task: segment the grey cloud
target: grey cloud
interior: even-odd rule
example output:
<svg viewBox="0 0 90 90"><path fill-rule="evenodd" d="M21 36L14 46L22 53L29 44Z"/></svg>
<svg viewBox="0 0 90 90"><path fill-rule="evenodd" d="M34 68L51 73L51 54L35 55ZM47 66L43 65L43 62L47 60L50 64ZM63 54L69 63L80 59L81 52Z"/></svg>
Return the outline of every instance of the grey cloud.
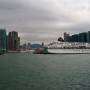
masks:
<svg viewBox="0 0 90 90"><path fill-rule="evenodd" d="M1 4L0 2L0 16L2 19L1 18L2 22L4 19L6 22L10 21L8 22L15 21L16 21L20 19L21 23L22 21L27 23L27 20L29 22L33 21L32 22L36 21L40 22L39 21L45 22L46 20L46 22L51 21L70 21L70 17L69 19L65 14L64 16L61 12L59 15L56 15L56 14L52 12L52 13L47 10L44 9L39 7L34 7L31 2L29 7L24 5L22 4L24 3L17 3L17 0L16 1L8 0L4 2L4 0L3 0L3 4L0 0Z"/></svg>
<svg viewBox="0 0 90 90"><path fill-rule="evenodd" d="M77 33L90 31L90 23L84 22L82 23L78 23L74 25L69 28L67 29L74 32L72 33Z"/></svg>
<svg viewBox="0 0 90 90"><path fill-rule="evenodd" d="M90 27L89 22L87 23L80 22L80 23L74 21L74 18L70 17L72 16L67 16L71 14L69 12L69 14L64 12L63 9L64 11L65 4L62 4L63 8L59 8L56 4L56 9L53 2L54 0L37 0L0 0L0 26L5 28L9 31L16 30L20 33L22 42L26 40L27 41L47 41L56 40L59 35L62 35L63 32L69 32L76 33L82 31L88 30ZM67 24L71 23L71 24L70 26L64 26L64 24L62 28L61 24L63 23L67 23ZM72 0L69 0L67 7L71 8L68 5L70 5L70 1ZM57 0L55 1L60 3L63 0ZM73 7L73 4L75 8L75 6L74 3L71 3ZM66 0L63 1L66 2ZM73 23L74 23L73 26L72 23Z"/></svg>

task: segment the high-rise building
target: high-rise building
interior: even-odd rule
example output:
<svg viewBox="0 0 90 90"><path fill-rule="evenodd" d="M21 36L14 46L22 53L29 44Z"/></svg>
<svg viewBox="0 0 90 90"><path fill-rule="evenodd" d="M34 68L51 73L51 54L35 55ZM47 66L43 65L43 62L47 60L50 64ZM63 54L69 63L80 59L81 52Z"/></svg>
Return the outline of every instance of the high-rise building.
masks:
<svg viewBox="0 0 90 90"><path fill-rule="evenodd" d="M9 32L8 37L8 50L13 51L15 51L19 49L20 45L20 38L18 37L18 33L15 31L11 31L13 32Z"/></svg>
<svg viewBox="0 0 90 90"><path fill-rule="evenodd" d="M19 47L17 47L19 51L20 47L20 37L18 37L18 42L17 46Z"/></svg>
<svg viewBox="0 0 90 90"><path fill-rule="evenodd" d="M81 33L79 33L78 41L81 42L87 42L87 33L85 32Z"/></svg>
<svg viewBox="0 0 90 90"><path fill-rule="evenodd" d="M71 41L74 42L78 42L78 34L75 34L71 36Z"/></svg>
<svg viewBox="0 0 90 90"><path fill-rule="evenodd" d="M0 50L2 50L6 51L6 30L4 29L0 29Z"/></svg>
<svg viewBox="0 0 90 90"><path fill-rule="evenodd" d="M69 34L65 32L64 35L64 42L68 42L70 34L69 36Z"/></svg>
<svg viewBox="0 0 90 90"><path fill-rule="evenodd" d="M8 41L7 40L8 44L7 43L8 46L8 50L12 50L13 47L12 42L12 33L10 31L7 38L9 39L7 39Z"/></svg>
<svg viewBox="0 0 90 90"><path fill-rule="evenodd" d="M69 34L65 33L64 34L64 41L67 42L86 42L90 43L90 31L86 32L83 32L78 34L74 34L70 36Z"/></svg>
<svg viewBox="0 0 90 90"><path fill-rule="evenodd" d="M88 31L87 36L87 42L90 43L90 31Z"/></svg>

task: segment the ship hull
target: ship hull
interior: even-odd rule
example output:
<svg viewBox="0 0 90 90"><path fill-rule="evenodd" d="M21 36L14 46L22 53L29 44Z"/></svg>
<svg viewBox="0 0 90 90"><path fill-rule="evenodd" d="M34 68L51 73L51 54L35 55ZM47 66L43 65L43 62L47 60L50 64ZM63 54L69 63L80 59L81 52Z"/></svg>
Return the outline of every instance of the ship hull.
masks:
<svg viewBox="0 0 90 90"><path fill-rule="evenodd" d="M48 53L51 54L90 54L90 49L48 49Z"/></svg>

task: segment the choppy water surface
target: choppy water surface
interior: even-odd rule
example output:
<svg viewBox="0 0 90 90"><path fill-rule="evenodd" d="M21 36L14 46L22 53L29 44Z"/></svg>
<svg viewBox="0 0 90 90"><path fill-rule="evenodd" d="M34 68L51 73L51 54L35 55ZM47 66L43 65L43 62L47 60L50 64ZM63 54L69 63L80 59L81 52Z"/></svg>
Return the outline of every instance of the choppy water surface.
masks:
<svg viewBox="0 0 90 90"><path fill-rule="evenodd" d="M90 90L90 57L89 53L88 55L32 55L25 53L27 54L22 53L24 54L8 54L1 56L0 57L0 90Z"/></svg>

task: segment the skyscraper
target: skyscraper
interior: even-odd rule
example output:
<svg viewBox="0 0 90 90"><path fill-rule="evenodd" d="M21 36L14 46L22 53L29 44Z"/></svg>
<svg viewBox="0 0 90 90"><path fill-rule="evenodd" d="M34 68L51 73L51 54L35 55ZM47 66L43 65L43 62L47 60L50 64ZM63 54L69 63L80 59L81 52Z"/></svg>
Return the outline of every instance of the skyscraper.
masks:
<svg viewBox="0 0 90 90"><path fill-rule="evenodd" d="M85 32L81 33L79 33L79 36L78 41L81 42L87 42L87 33Z"/></svg>
<svg viewBox="0 0 90 90"><path fill-rule="evenodd" d="M2 50L6 51L6 30L4 29L0 29L0 50Z"/></svg>
<svg viewBox="0 0 90 90"><path fill-rule="evenodd" d="M88 31L87 36L87 42L90 43L90 31Z"/></svg>
<svg viewBox="0 0 90 90"><path fill-rule="evenodd" d="M18 51L20 48L20 37L18 37L18 38L17 44L18 42L17 47Z"/></svg>
<svg viewBox="0 0 90 90"><path fill-rule="evenodd" d="M64 42L68 42L69 41L69 37L70 35L69 34L65 32L64 35Z"/></svg>
<svg viewBox="0 0 90 90"><path fill-rule="evenodd" d="M11 31L13 32L9 32L8 37L8 50L13 51L15 51L19 49L20 43L20 38L18 37L18 33L15 31Z"/></svg>
<svg viewBox="0 0 90 90"><path fill-rule="evenodd" d="M75 34L71 36L71 41L74 42L78 42L78 34Z"/></svg>

